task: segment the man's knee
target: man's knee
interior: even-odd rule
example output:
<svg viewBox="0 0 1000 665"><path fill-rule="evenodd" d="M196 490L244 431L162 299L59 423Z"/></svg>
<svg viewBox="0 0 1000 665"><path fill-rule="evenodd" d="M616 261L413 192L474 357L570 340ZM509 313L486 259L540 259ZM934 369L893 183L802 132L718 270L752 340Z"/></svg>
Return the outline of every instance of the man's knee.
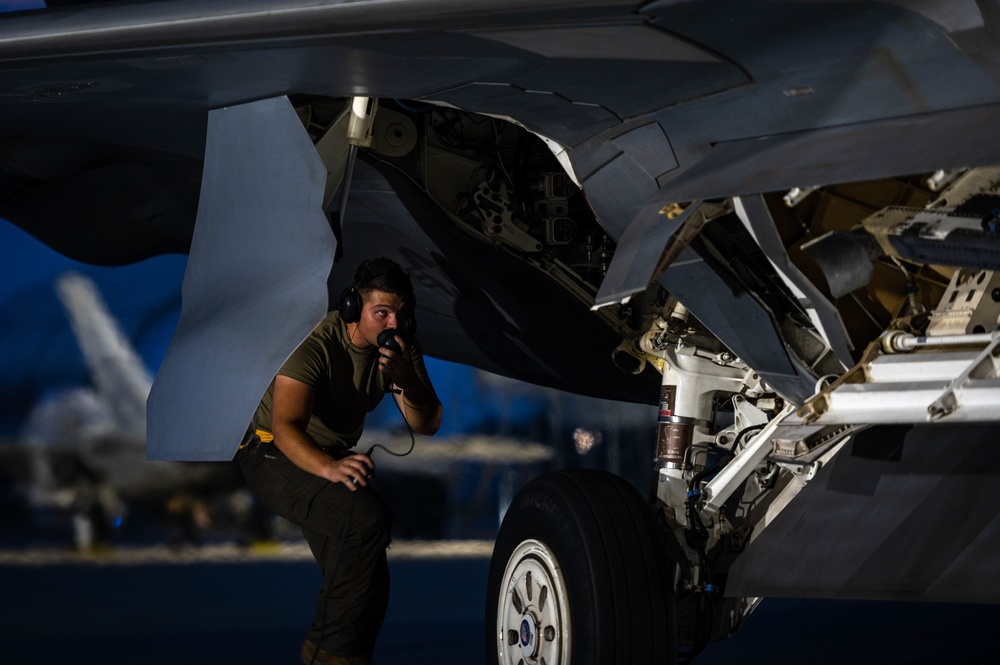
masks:
<svg viewBox="0 0 1000 665"><path fill-rule="evenodd" d="M316 496L310 506L306 527L332 537L339 537L344 529L344 520L348 521L346 531L349 540L358 539L362 542L371 543L388 544L392 518L391 511L378 494L369 489L359 489L352 493L341 486L331 484Z"/></svg>
<svg viewBox="0 0 1000 665"><path fill-rule="evenodd" d="M356 531L363 542L373 542L388 545L392 519L392 514L387 505L375 491L359 490L355 498L354 515L349 531Z"/></svg>

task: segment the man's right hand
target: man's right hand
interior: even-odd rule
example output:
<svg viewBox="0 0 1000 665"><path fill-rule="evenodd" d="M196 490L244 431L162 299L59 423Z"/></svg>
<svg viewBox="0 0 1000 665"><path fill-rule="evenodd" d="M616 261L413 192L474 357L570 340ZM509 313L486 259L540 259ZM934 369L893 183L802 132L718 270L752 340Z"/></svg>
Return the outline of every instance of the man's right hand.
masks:
<svg viewBox="0 0 1000 665"><path fill-rule="evenodd" d="M359 487L365 487L374 472L374 462L365 454L354 454L337 461L332 464L328 473L323 475L330 481L336 483L342 483L353 492Z"/></svg>
<svg viewBox="0 0 1000 665"><path fill-rule="evenodd" d="M274 443L291 462L305 471L335 483L342 483L352 491L361 486L366 486L374 470L374 465L370 458L362 454L353 454L338 460L320 447L306 431L313 405L314 391L310 386L289 377L279 375L275 378L272 421Z"/></svg>

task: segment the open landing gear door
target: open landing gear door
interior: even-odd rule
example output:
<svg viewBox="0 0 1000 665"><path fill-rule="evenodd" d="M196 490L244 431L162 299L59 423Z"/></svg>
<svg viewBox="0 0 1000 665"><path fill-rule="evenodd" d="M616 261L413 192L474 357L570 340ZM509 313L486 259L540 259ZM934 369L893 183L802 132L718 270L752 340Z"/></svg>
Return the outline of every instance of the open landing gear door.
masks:
<svg viewBox="0 0 1000 665"><path fill-rule="evenodd" d="M327 280L337 244L322 208L327 171L289 101L282 97L209 112L204 174L195 230L183 284L181 318L147 402L147 442L149 459L190 460L229 460L233 457L261 397L282 363L327 312Z"/></svg>

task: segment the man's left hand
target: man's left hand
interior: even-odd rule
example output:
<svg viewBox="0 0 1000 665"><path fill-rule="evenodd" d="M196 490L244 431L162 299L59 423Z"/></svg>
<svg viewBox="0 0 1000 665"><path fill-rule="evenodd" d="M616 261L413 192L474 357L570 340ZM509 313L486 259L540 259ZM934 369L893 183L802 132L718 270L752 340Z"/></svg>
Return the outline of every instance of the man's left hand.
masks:
<svg viewBox="0 0 1000 665"><path fill-rule="evenodd" d="M390 382L401 388L405 389L416 377L407 343L401 336L397 335L393 337L400 346L400 353L380 346L378 350L381 355L378 364L379 369Z"/></svg>

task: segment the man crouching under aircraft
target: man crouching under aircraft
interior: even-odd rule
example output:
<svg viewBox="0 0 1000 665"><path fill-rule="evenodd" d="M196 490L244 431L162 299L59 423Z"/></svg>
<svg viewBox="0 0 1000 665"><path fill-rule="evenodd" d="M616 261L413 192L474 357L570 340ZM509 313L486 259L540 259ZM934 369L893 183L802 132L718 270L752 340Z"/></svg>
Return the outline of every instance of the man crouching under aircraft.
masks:
<svg viewBox="0 0 1000 665"><path fill-rule="evenodd" d="M252 434L236 456L248 484L269 509L300 526L324 577L316 612L301 651L302 662L323 665L368 665L388 606L389 574L386 557L392 515L385 502L368 484L375 468L370 456L352 451L363 431L366 416L389 391L412 431L433 435L440 427L442 408L427 373L419 344L411 335L414 330L414 297L409 277L392 260L377 257L359 265L352 285L343 294L337 310L330 312L282 366L258 407Z"/></svg>

